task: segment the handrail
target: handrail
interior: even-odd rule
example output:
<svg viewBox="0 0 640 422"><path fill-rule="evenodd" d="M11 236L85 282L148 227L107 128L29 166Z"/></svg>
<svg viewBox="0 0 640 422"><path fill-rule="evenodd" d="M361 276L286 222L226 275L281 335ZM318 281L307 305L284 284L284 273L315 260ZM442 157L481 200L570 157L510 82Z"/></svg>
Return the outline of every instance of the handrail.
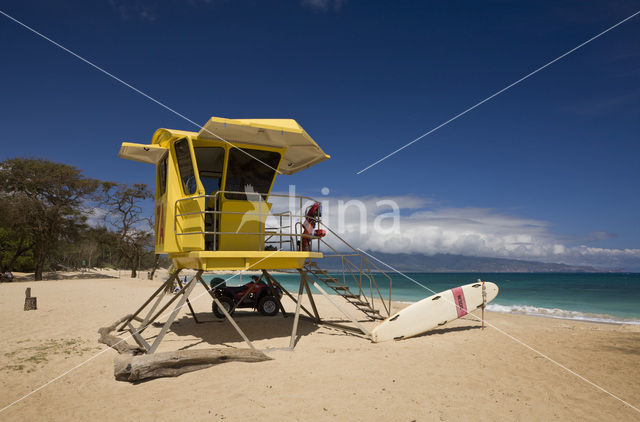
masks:
<svg viewBox="0 0 640 422"><path fill-rule="evenodd" d="M211 195L206 194L177 199L174 204L174 236L202 235L213 235L213 250L217 250L218 234L231 235L260 236L265 235L270 237L277 236L281 241L271 243L278 243L281 250L284 243L283 238L289 238L289 246L292 251L296 249L294 239L299 238L310 239L310 250L313 251L313 241L320 238L316 236L302 233L298 234L293 223L294 219L301 220L295 223L300 225L302 220L312 218L319 226L320 222L320 217L311 217L301 214L294 214L289 210L278 213L272 214L267 206L264 213L262 210L262 204L259 208L259 212L251 211L246 212L218 210L218 197L223 194L244 195L247 197L255 197L257 201L266 203L265 198L274 197L293 198L298 200L302 211L303 201L307 201L316 202L313 198L298 195L270 194L252 192L230 191L218 191ZM289 226L280 225L279 229L281 233L266 233L266 227L265 232L251 233L223 232L217 229L218 222L217 218L213 218L213 226L214 230L207 230L184 232L178 233L178 218L181 217L196 216L194 215L237 215L258 216L258 220L266 219L270 216L279 217L281 222L283 217L289 218L290 222ZM205 198L207 204L213 204L213 209L207 209L207 205L203 210L188 212L178 213L178 208L179 204L187 201L193 201ZM292 229L287 233L283 233L283 228L287 228ZM315 245L319 252L320 245L319 240ZM263 247L258 243L258 250Z"/></svg>
<svg viewBox="0 0 640 422"><path fill-rule="evenodd" d="M364 255L323 222L320 217L309 217L304 214L303 205L309 202L314 203L319 202L309 196L235 191L218 191L212 195L198 195L177 199L174 204L174 232L175 236L190 235L213 235L213 249L217 250L218 235L226 235L265 236L264 243L272 244L278 244L281 251L288 242L291 251L297 250L295 239L310 239L310 249L313 250L313 241L317 240L316 247L319 252L322 244L333 252L323 256L328 257L340 258L342 263L342 280L346 287L346 275L348 271L359 290L359 294L375 311L374 291L380 300L385 311L390 316L391 312L392 290L392 278ZM224 211L218 209L220 195L243 195L250 201L253 196L257 202L264 202L271 197L295 199L299 206L297 212L288 210L272 214L268 206L263 213L261 205L258 212L252 211L248 212ZM266 228L262 231L249 233L225 232L218 230L218 220L215 215L243 215L264 217L265 222L270 216L279 220L279 226ZM213 230L207 230L182 233L178 233L177 222L179 217L186 217L196 215L213 215ZM326 238L308 234L298 229L306 218L314 219L317 228L323 228L338 240L342 247L347 247L348 253L340 252L327 242ZM186 201L192 201L205 198L206 204L203 210L178 213L178 205ZM384 298L372 271L372 267L389 281L389 299ZM365 293L362 283L369 280L369 298ZM361 261L357 265L348 258L357 258ZM207 209L209 203L214 209ZM283 220L289 220L286 226Z"/></svg>
<svg viewBox="0 0 640 422"><path fill-rule="evenodd" d="M366 295L363 295L362 277L369 279L370 303L371 308L375 310L375 304L373 292L374 288L388 316L391 316L392 284L392 280L390 276L383 271L372 262L363 254L352 246L328 226L320 221L318 226L322 226L345 246L354 252L348 256L360 256L360 266L356 265L348 259L346 254L341 254L323 238L320 239L320 242L331 249L337 256L341 256L342 264L343 281L346 285L345 276L345 263L347 269L358 286L359 290L359 295L363 296L366 301ZM389 281L389 297L388 301L383 297L376 280L370 267L369 262L373 265L379 273L386 277ZM352 269L357 269L359 274L359 279L357 279Z"/></svg>

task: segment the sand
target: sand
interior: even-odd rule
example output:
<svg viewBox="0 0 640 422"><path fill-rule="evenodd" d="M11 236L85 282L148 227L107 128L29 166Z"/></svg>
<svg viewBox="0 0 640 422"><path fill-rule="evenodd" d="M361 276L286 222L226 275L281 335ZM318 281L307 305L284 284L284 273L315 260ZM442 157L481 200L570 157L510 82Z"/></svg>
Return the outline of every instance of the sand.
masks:
<svg viewBox="0 0 640 422"><path fill-rule="evenodd" d="M270 350L271 361L256 363L231 362L174 378L158 379L134 385L113 380L113 360L116 352L97 343L97 329L136 309L157 288L159 281L123 278L94 278L95 273L82 278L0 284L0 409L49 382L44 388L0 412L0 420L156 420L295 421L328 420L352 421L511 420L640 420L640 413L491 327L482 332L476 319L469 316L410 340L375 344L360 336L301 320L296 351ZM634 406L640 407L640 328L486 312L488 322ZM159 350L173 350L181 348L245 347L228 323L212 318L211 303L200 286L194 292L194 305L200 318L211 322L196 325L187 312L181 312ZM236 320L260 349L287 347L293 318L263 317L251 310L238 310ZM31 287L38 301L38 310L23 312L24 288ZM320 314L333 318L339 315L322 297L317 297ZM153 328L144 333L149 339L160 330Z"/></svg>

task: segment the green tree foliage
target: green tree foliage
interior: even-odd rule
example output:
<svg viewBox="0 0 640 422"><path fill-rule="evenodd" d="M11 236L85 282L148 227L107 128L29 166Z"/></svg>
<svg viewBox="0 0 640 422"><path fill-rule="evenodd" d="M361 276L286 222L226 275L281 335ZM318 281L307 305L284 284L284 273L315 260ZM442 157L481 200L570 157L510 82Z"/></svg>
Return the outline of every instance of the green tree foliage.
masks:
<svg viewBox="0 0 640 422"><path fill-rule="evenodd" d="M150 269L154 266L152 221L144 215L142 204L153 196L144 184L128 185L102 182L84 177L78 168L41 159L14 158L0 162L0 270L34 272L37 280L42 278L43 272L52 269L64 269L69 270L88 267L128 268L134 278L140 268ZM167 257L159 257L160 266L168 267L169 263ZM93 225L87 224L88 217L92 217Z"/></svg>
<svg viewBox="0 0 640 422"><path fill-rule="evenodd" d="M67 243L58 256L58 263L60 267L67 269L75 269L83 267L91 268L95 267L110 268L116 268L120 267L120 259L118 245L118 237L115 232L106 228L105 226L97 227L89 227L81 232L77 240L71 243Z"/></svg>
<svg viewBox="0 0 640 422"><path fill-rule="evenodd" d="M35 219L35 202L22 193L15 193L11 195L6 192L0 191L0 268L2 271L9 270L23 270L30 267L33 262L33 248L35 244L33 233L30 226L31 222Z"/></svg>
<svg viewBox="0 0 640 422"><path fill-rule="evenodd" d="M103 199L102 203L106 208L107 213L105 218L109 225L114 228L117 235L117 242L121 259L125 262L127 267L131 270L131 277L136 277L137 271L140 267L143 259L153 254L153 242L152 221L144 215L141 205L144 201L153 197L152 192L148 189L146 184L135 184L131 185L108 183L103 183Z"/></svg>
<svg viewBox="0 0 640 422"><path fill-rule="evenodd" d="M53 261L60 248L66 243L76 240L85 227L86 215L83 206L100 185L98 180L87 178L82 175L80 170L75 167L42 159L26 158L15 158L6 160L0 163L0 189L4 206L12 210L13 215L24 213L24 224L19 229L11 224L3 227L9 230L9 241L13 246L13 256L24 254L20 250L26 247L33 252L35 279L40 280L47 264Z"/></svg>

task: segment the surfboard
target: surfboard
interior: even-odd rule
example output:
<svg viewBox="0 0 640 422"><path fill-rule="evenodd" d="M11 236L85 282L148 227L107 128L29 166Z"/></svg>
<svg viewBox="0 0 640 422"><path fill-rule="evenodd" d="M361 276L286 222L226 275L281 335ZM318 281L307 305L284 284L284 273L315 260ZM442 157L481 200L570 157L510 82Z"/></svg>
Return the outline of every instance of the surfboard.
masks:
<svg viewBox="0 0 640 422"><path fill-rule="evenodd" d="M463 316L474 310L481 308L483 302L481 281L447 290L421 300L399 311L381 323L372 330L372 341L377 342L387 341L393 339L398 340L418 335ZM492 301L497 295L499 290L496 284L489 282L485 282L486 303Z"/></svg>

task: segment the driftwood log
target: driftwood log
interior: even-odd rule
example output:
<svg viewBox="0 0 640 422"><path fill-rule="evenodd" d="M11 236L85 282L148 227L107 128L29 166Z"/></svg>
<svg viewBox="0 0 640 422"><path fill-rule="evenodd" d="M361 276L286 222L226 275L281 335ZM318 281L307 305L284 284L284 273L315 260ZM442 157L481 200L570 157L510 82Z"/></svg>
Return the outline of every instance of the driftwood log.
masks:
<svg viewBox="0 0 640 422"><path fill-rule="evenodd" d="M115 329L132 315L126 315L109 326L98 329L100 336L98 341L115 349L119 354L114 361L114 375L117 380L133 382L161 377L174 377L185 373L207 368L217 364L231 361L252 362L258 362L272 359L261 352L249 349L202 349L155 353L148 355L140 347L129 344L123 339L112 334Z"/></svg>
<svg viewBox="0 0 640 422"><path fill-rule="evenodd" d="M97 340L101 343L110 346L121 354L134 355L140 354L145 352L140 347L129 344L121 338L111 334L120 324L129 319L132 315L125 315L125 316L116 321L112 325L98 329L99 336L101 337Z"/></svg>
<svg viewBox="0 0 640 422"><path fill-rule="evenodd" d="M149 355L130 356L122 355L117 356L114 362L114 373L116 380L133 382L160 377L174 377L185 373L207 368L217 364L231 361L252 362L258 362L272 359L260 351L248 349L226 349L203 349L156 353Z"/></svg>

